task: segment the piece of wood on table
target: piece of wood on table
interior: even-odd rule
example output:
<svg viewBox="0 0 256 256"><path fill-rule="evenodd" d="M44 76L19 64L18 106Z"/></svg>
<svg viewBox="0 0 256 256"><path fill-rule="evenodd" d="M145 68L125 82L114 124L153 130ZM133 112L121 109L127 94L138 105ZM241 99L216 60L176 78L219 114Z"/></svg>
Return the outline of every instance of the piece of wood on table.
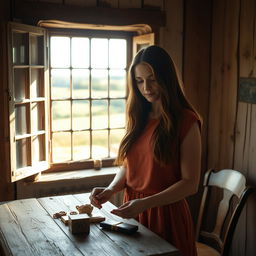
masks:
<svg viewBox="0 0 256 256"><path fill-rule="evenodd" d="M169 243L161 238L157 235L133 219L123 219L117 216L110 213L112 209L117 208L109 202L108 202L103 205L101 210L96 208L95 211L100 211L106 218L106 220L109 219L119 222L121 221L139 226L139 229L137 233L133 235L128 235L113 231L108 231L102 230L106 235L123 249L129 255L165 255L176 256L180 255L177 249ZM82 203L89 202L89 194L88 193L84 194L77 194L73 196L78 199Z"/></svg>
<svg viewBox="0 0 256 256"><path fill-rule="evenodd" d="M56 255L67 256L71 255L82 256L81 252L77 249L67 236L62 232L49 215L41 206L36 199L28 199L24 200L19 200L10 202L7 204L0 206L0 231L4 245L5 251L7 251L6 255L10 255L19 256L24 255L28 256L41 255Z"/></svg>
<svg viewBox="0 0 256 256"><path fill-rule="evenodd" d="M90 234L87 236L73 235L60 219L53 219L59 226L73 242L76 246L84 255L107 256L111 255L112 256L125 256L129 255L124 251L107 236L104 234L96 224L90 224ZM77 205L86 204L90 201L83 201L82 203L75 198L74 196L70 195L66 195L62 196L46 197L37 199L42 206L51 216L55 213L61 211L71 212L75 210ZM94 215L94 209L93 212Z"/></svg>

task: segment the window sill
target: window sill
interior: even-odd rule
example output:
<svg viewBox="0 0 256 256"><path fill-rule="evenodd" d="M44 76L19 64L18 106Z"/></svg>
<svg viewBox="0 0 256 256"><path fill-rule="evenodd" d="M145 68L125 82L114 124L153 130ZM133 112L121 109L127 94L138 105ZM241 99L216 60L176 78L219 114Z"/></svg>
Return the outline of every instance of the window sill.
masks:
<svg viewBox="0 0 256 256"><path fill-rule="evenodd" d="M54 182L66 180L76 180L97 177L101 178L107 176L112 176L116 174L117 172L118 167L106 167L108 168L103 168L99 170L90 169L86 170L79 170L60 172L56 172L41 174L41 175L37 181L33 182L34 183Z"/></svg>
<svg viewBox="0 0 256 256"><path fill-rule="evenodd" d="M17 182L17 199L30 198L36 198L40 197L57 195L70 194L80 193L87 192L91 191L94 187L104 186L108 186L113 179L118 170L118 167L110 167L106 168L102 168L101 170L95 170L91 169L87 170L78 170L62 172L50 173L42 174L37 181L30 182L22 181L22 180Z"/></svg>

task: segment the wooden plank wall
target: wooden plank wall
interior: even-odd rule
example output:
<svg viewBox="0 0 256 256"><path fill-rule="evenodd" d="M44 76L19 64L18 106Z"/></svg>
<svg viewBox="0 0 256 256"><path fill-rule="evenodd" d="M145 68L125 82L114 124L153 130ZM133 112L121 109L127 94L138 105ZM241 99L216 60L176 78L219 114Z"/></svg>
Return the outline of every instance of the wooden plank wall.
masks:
<svg viewBox="0 0 256 256"><path fill-rule="evenodd" d="M256 187L256 161L255 163L256 155L256 104L245 103L238 101L237 112L237 117L235 133L234 168L240 170L247 178L249 184ZM256 77L256 4L255 0L242 0L240 8L240 24L239 31L240 29L239 42L239 77ZM251 197L243 214L240 222L238 239L243 242L243 246L238 247L235 243L234 245L234 256L237 251L242 255L255 255L256 227L256 202L255 198Z"/></svg>
<svg viewBox="0 0 256 256"><path fill-rule="evenodd" d="M209 108L208 142L208 163L209 167L218 168L231 168L233 162L234 140L234 131L236 115L237 72L238 62L237 54L238 46L239 5L239 0L215 0L213 6L212 42L211 73L211 82Z"/></svg>
<svg viewBox="0 0 256 256"><path fill-rule="evenodd" d="M169 1L165 1L164 8L166 12L166 26L160 29L160 46L167 50L167 51L171 56L178 68L181 74L183 69L183 44L184 22L184 5L183 1L179 0L173 0Z"/></svg>
<svg viewBox="0 0 256 256"><path fill-rule="evenodd" d="M206 161L207 157L207 144L208 110L209 91L210 73L210 56L211 34L211 1L199 0L196 1L192 0L186 0L184 8L184 39L183 74L185 91L189 99L202 117L203 121L202 134L202 162L201 166L202 174L201 185L197 194L189 198L190 207L194 218L194 222L196 223L201 196L202 189L203 175L206 169L207 163Z"/></svg>
<svg viewBox="0 0 256 256"><path fill-rule="evenodd" d="M239 85L239 77L256 77L256 4L255 0L214 0L213 5L212 44L211 65L211 82L209 108L208 141L208 166L219 169L226 168L233 168L243 173L246 177L249 184L256 187L256 149L256 105L254 104L239 102L237 93ZM256 238L256 201L255 196L250 198L243 212L238 224L230 255L235 256L252 256L256 254L255 244Z"/></svg>
<svg viewBox="0 0 256 256"><path fill-rule="evenodd" d="M8 182L8 172L10 169L9 161L10 157L9 152L9 132L5 124L9 120L8 111L8 98L7 83L8 71L7 66L8 68L7 55L7 40L6 36L7 32L6 22L10 19L10 0L0 1L0 68L0 102L0 118L1 116L0 125L0 202L6 200L10 200L15 198L15 185Z"/></svg>

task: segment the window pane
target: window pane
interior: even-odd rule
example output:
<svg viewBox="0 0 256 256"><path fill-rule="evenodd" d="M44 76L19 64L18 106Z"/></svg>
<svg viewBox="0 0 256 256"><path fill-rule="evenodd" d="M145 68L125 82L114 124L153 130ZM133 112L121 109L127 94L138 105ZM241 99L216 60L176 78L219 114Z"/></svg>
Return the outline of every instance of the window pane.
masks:
<svg viewBox="0 0 256 256"><path fill-rule="evenodd" d="M103 158L108 157L108 131L93 131L92 134L92 158L95 159L99 159Z"/></svg>
<svg viewBox="0 0 256 256"><path fill-rule="evenodd" d="M42 130L45 130L45 117L44 102L39 102L37 103L33 103L32 106L32 123L31 121L32 131L34 132Z"/></svg>
<svg viewBox="0 0 256 256"><path fill-rule="evenodd" d="M31 89L30 95L31 93L31 98L44 97L44 69L32 69L31 72L31 84L30 91Z"/></svg>
<svg viewBox="0 0 256 256"><path fill-rule="evenodd" d="M109 71L110 81L110 97L125 97L126 95L126 71L124 70L111 70Z"/></svg>
<svg viewBox="0 0 256 256"><path fill-rule="evenodd" d="M67 161L71 160L71 133L67 132L62 132L58 133L53 133L52 136L52 152L53 162L60 162Z"/></svg>
<svg viewBox="0 0 256 256"><path fill-rule="evenodd" d="M108 126L108 113L107 100L96 100L92 101L92 129L98 129L107 128Z"/></svg>
<svg viewBox="0 0 256 256"><path fill-rule="evenodd" d="M51 72L51 98L53 99L57 99L70 98L70 70L68 69L52 69Z"/></svg>
<svg viewBox="0 0 256 256"><path fill-rule="evenodd" d="M74 132L73 135L73 160L78 160L89 159L90 157L90 136L89 132L85 131L81 132Z"/></svg>
<svg viewBox="0 0 256 256"><path fill-rule="evenodd" d="M15 100L22 100L26 98L28 99L29 98L28 87L29 76L28 69L14 69L14 94Z"/></svg>
<svg viewBox="0 0 256 256"><path fill-rule="evenodd" d="M28 138L24 139L16 141L16 169L28 166L31 166L31 164L29 161L29 156L31 148L30 141L30 140L31 139Z"/></svg>
<svg viewBox="0 0 256 256"><path fill-rule="evenodd" d="M50 57L51 63L51 67L55 67L62 68L70 67L70 38L68 37L51 37L51 42L50 40L51 46Z"/></svg>
<svg viewBox="0 0 256 256"><path fill-rule="evenodd" d="M125 129L117 129L115 130L111 130L110 133L110 157L116 157L118 152L118 150L121 140L123 137L125 133Z"/></svg>
<svg viewBox="0 0 256 256"><path fill-rule="evenodd" d="M111 100L110 103L110 128L120 128L125 126L125 100Z"/></svg>
<svg viewBox="0 0 256 256"><path fill-rule="evenodd" d="M72 129L75 130L87 129L90 128L89 107L89 103L88 101L80 100L75 100L73 101L72 112L72 119L73 117L72 124Z"/></svg>
<svg viewBox="0 0 256 256"><path fill-rule="evenodd" d="M126 55L127 50L126 41L125 39L110 39L109 42L109 67L112 68L125 68L127 62L126 57L127 53Z"/></svg>
<svg viewBox="0 0 256 256"><path fill-rule="evenodd" d="M89 66L89 39L87 38L72 38L71 46L72 48L71 53L72 63L72 67L77 68L88 68Z"/></svg>
<svg viewBox="0 0 256 256"><path fill-rule="evenodd" d="M108 39L97 38L93 38L91 41L91 67L94 68L107 68L108 66Z"/></svg>
<svg viewBox="0 0 256 256"><path fill-rule="evenodd" d="M30 48L31 64L34 65L44 65L44 36L30 35Z"/></svg>
<svg viewBox="0 0 256 256"><path fill-rule="evenodd" d="M15 33L17 32L13 33L13 64L18 64L18 65L22 64L26 64L28 65L28 56L29 51L28 46L28 33Z"/></svg>
<svg viewBox="0 0 256 256"><path fill-rule="evenodd" d="M71 128L70 113L70 101L53 101L52 104L52 129L53 131L64 130L68 130Z"/></svg>
<svg viewBox="0 0 256 256"><path fill-rule="evenodd" d="M25 105L20 105L15 107L15 127L16 135L20 135L30 133L29 128L29 124L28 126L29 121L28 118L28 114L29 110L28 105L27 105L23 104Z"/></svg>
<svg viewBox="0 0 256 256"><path fill-rule="evenodd" d="M97 98L108 97L108 71L106 70L93 70L91 71L92 89L92 93L91 91L92 98Z"/></svg>
<svg viewBox="0 0 256 256"><path fill-rule="evenodd" d="M33 137L32 141L33 155L33 162L36 163L41 161L45 161L46 160L45 153L45 135L39 135L41 136L37 136Z"/></svg>
<svg viewBox="0 0 256 256"><path fill-rule="evenodd" d="M73 68L72 73L73 93L72 97L75 98L88 98L89 96L89 70L87 69L74 69Z"/></svg>

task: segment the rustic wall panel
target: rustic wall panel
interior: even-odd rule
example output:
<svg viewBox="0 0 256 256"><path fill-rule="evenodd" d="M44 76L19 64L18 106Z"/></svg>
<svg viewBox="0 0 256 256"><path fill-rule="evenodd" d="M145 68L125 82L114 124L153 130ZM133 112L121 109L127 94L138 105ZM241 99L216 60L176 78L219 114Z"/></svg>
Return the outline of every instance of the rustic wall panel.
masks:
<svg viewBox="0 0 256 256"><path fill-rule="evenodd" d="M156 8L159 9L164 10L164 0L144 0L143 3L143 7L146 8L154 8L152 9ZM173 1L168 1L171 2Z"/></svg>
<svg viewBox="0 0 256 256"><path fill-rule="evenodd" d="M183 1L177 0L173 0L171 1L165 1L165 7L164 11L166 12L166 26L160 30L160 45L165 48L172 57L178 68L180 72L182 72L183 64L183 17Z"/></svg>
<svg viewBox="0 0 256 256"><path fill-rule="evenodd" d="M86 7L84 6L91 7L96 7L97 3L97 0L66 0L63 2L67 5L79 6Z"/></svg>
<svg viewBox="0 0 256 256"><path fill-rule="evenodd" d="M234 139L234 131L236 114L237 70L238 62L237 58L238 42L239 7L239 0L224 0L226 1L218 0L213 1L213 16L212 39L211 81L208 132L208 167L220 169L223 168L231 168L233 163Z"/></svg>
<svg viewBox="0 0 256 256"><path fill-rule="evenodd" d="M6 1L0 1L0 54L0 91L1 89L0 98L0 118L1 116L0 125L0 201L4 201L11 200L15 199L15 185L10 182L10 158L9 151L10 151L8 139L9 133L8 127L5 123L9 121L8 111L8 94L7 87L8 89L7 80L8 75L7 48L7 22L10 18L10 1L8 0Z"/></svg>
<svg viewBox="0 0 256 256"><path fill-rule="evenodd" d="M118 1L119 0L99 0L98 2L98 6L101 7L117 8L119 4Z"/></svg>
<svg viewBox="0 0 256 256"><path fill-rule="evenodd" d="M119 0L119 8L141 8L141 0Z"/></svg>
<svg viewBox="0 0 256 256"><path fill-rule="evenodd" d="M242 172L246 177L250 185L256 186L256 172L255 174L256 165L255 161L256 157L256 105L242 102L238 102L238 106L235 139L234 164L234 168ZM240 42L239 57L240 61L239 66L239 77L256 77L256 62L255 58L256 54L256 33L255 29L256 21L256 4L254 0L241 0L240 29ZM250 256L255 255L256 227L256 201L254 197L249 199L245 212L244 210L239 221L238 230L233 246L233 255L241 255ZM235 242L239 240L239 244Z"/></svg>
<svg viewBox="0 0 256 256"><path fill-rule="evenodd" d="M209 89L210 73L210 54L211 32L211 2L202 0L187 0L185 3L185 16L184 23L185 21L184 42L184 56L183 71L185 91L189 99L201 115L203 119L202 140L202 178L207 165L206 161L207 143L207 134ZM195 223L201 198L200 193L190 198L190 204L195 221ZM202 187L200 186L200 192Z"/></svg>
<svg viewBox="0 0 256 256"><path fill-rule="evenodd" d="M63 2L63 0L39 0L37 1L40 2L53 3L57 3L62 4ZM36 0L33 0L34 2L38 0Z"/></svg>

